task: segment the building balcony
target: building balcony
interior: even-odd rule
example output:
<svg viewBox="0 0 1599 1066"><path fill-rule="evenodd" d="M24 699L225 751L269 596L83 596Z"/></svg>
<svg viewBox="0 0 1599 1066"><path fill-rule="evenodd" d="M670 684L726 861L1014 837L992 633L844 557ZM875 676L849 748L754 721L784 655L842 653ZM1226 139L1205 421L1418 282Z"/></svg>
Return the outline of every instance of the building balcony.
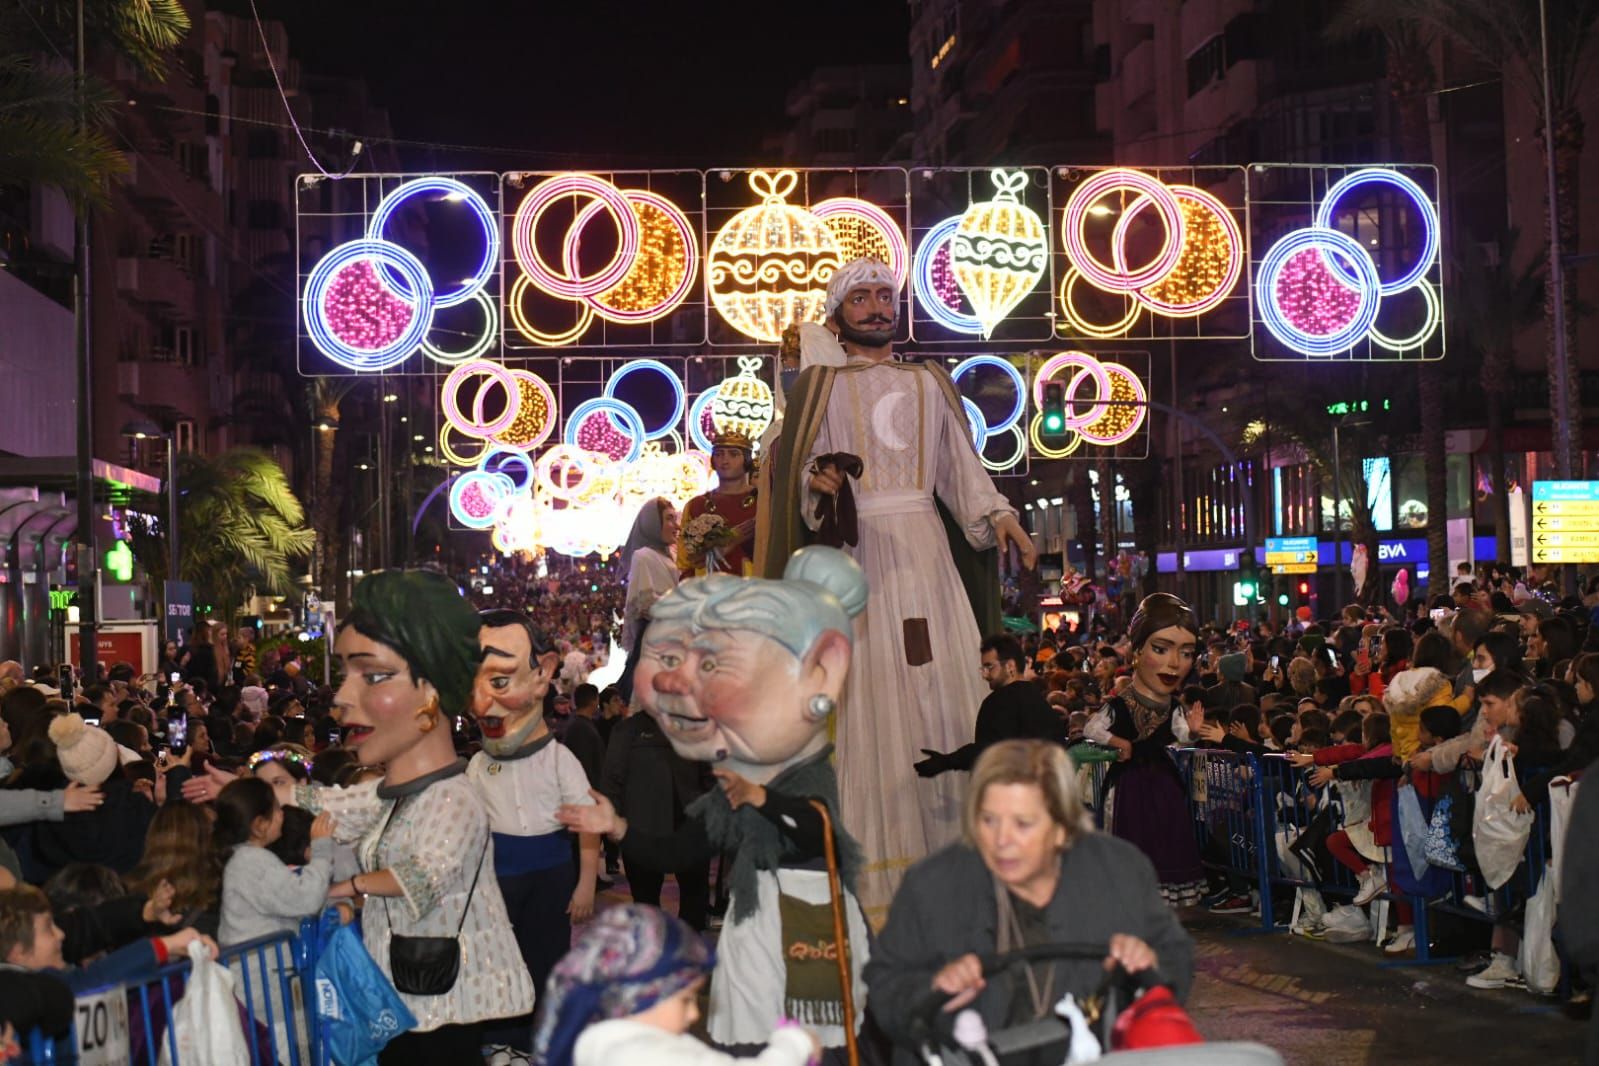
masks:
<svg viewBox="0 0 1599 1066"><path fill-rule="evenodd" d="M141 302L169 306L182 306L192 301L193 279L172 260L137 256L120 256L117 261L117 287L122 294Z"/></svg>
<svg viewBox="0 0 1599 1066"><path fill-rule="evenodd" d="M1119 80L1121 100L1126 101L1138 99L1152 92L1155 86L1155 43L1153 39L1147 39L1138 43L1123 56Z"/></svg>

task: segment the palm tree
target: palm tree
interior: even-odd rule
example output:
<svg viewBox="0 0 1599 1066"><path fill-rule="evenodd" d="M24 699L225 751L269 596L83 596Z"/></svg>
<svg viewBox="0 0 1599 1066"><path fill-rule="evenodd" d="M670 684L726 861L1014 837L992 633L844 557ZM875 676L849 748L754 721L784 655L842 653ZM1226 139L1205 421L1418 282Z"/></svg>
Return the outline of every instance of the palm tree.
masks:
<svg viewBox="0 0 1599 1066"><path fill-rule="evenodd" d="M51 54L64 61L76 38L76 4L67 0L0 5L0 186L30 184L53 185L81 204L104 207L108 180L126 170L125 159L109 135L118 95L93 76L85 80L81 97L77 76L47 62ZM133 62L145 77L161 79L169 53L189 31L190 20L180 0L84 0L85 33L92 46L106 46Z"/></svg>
<svg viewBox="0 0 1599 1066"><path fill-rule="evenodd" d="M1543 306L1545 266L1536 260L1518 267L1515 262L1519 231L1512 228L1499 239L1496 255L1491 258L1477 245L1468 243L1461 248L1453 270L1455 282L1449 321L1452 348L1477 356L1479 384L1484 397L1495 513L1496 558L1505 564L1511 560L1510 517L1503 434L1505 399L1509 392L1513 343L1518 333L1537 320Z"/></svg>
<svg viewBox="0 0 1599 1066"><path fill-rule="evenodd" d="M298 561L312 554L316 534L304 525L305 515L280 466L268 454L252 448L235 448L211 458L187 452L179 457L177 480L180 496L180 566L185 577L194 582L198 602L214 604L229 619L242 607L248 588L280 595L290 592ZM130 520L133 553L154 582L166 579L165 531L157 524L135 513ZM167 514L164 493L154 511Z"/></svg>
<svg viewBox="0 0 1599 1066"><path fill-rule="evenodd" d="M1562 249L1573 250L1579 246L1580 157L1586 140L1581 108L1584 76L1591 61L1599 7L1589 0L1384 0L1397 16L1412 18L1461 45L1498 70L1504 79L1524 93L1537 118L1537 139L1552 138L1558 212L1545 211L1545 237L1558 233ZM1558 380L1563 376L1574 390L1578 381L1575 286L1563 286L1566 366L1562 369L1555 334L1555 291L1546 285L1544 304L1551 412L1558 408ZM1580 404L1571 403L1568 424L1554 427L1553 448L1560 470L1573 470L1581 437ZM1544 97L1544 40L1540 15L1547 10L1549 105L1546 112Z"/></svg>

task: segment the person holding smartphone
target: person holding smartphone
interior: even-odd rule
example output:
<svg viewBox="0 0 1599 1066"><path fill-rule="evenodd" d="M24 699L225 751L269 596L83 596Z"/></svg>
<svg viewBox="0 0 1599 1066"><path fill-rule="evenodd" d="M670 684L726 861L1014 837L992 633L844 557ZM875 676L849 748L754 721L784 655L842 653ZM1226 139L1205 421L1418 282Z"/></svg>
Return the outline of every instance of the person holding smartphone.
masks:
<svg viewBox="0 0 1599 1066"><path fill-rule="evenodd" d="M1369 695L1380 700L1388 684L1395 675L1408 668L1413 649L1411 633L1395 625L1367 639L1357 654L1355 669L1349 678L1351 695Z"/></svg>

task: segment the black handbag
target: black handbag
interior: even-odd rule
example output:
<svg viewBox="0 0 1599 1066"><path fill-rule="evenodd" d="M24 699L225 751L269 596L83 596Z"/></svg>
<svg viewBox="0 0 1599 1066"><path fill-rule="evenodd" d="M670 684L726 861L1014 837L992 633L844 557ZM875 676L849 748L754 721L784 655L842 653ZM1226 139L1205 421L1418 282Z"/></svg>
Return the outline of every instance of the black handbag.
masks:
<svg viewBox="0 0 1599 1066"><path fill-rule="evenodd" d="M452 989L458 977L460 965L459 937L472 901L491 837L486 835L484 847L454 936L404 936L392 933L393 925L387 897L381 897L391 931L389 954L390 976L396 990L409 995L434 996L446 994ZM399 805L397 801L384 828L385 833Z"/></svg>

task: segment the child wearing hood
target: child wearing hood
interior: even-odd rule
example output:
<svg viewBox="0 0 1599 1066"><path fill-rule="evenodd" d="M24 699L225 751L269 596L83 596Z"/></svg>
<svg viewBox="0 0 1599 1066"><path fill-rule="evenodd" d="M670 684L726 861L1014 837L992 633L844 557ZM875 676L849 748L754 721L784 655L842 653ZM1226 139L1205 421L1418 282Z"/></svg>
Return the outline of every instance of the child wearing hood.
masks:
<svg viewBox="0 0 1599 1066"><path fill-rule="evenodd" d="M737 1059L708 1047L687 1033L699 1017L698 997L713 966L713 954L700 936L685 923L651 906L628 904L607 910L581 932L574 947L557 965L548 982L534 1046L536 1066L723 1066L741 1062L767 1066L804 1066L817 1061L821 1050L815 1037L797 1024L785 1023L772 1034L767 1047L752 1059Z"/></svg>

